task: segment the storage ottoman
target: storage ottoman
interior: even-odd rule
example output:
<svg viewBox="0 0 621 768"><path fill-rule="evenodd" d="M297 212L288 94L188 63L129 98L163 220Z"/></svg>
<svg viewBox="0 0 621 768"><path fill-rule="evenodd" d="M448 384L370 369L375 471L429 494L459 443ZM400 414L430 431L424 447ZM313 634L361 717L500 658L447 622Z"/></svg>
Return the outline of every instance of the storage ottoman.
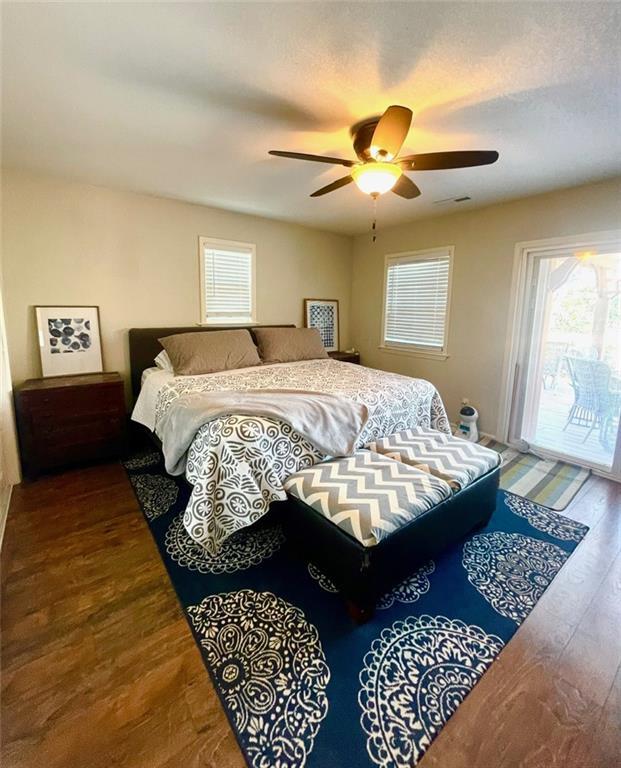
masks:
<svg viewBox="0 0 621 768"><path fill-rule="evenodd" d="M328 460L293 474L283 483L291 501L285 514L281 516L287 540L303 558L315 564L335 585L346 600L356 620L365 621L372 615L376 601L391 588L410 575L424 562L462 539L475 528L485 525L495 508L499 477L499 462L456 490L444 479L413 465L373 451L361 450L349 457Z"/></svg>

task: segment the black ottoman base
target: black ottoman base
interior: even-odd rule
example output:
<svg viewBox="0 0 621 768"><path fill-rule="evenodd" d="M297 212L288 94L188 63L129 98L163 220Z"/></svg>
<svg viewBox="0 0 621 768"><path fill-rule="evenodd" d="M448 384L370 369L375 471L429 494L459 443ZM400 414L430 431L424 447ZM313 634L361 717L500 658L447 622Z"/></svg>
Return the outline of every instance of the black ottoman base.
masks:
<svg viewBox="0 0 621 768"><path fill-rule="evenodd" d="M495 510L501 468L497 467L380 541L376 546L366 547L311 507L293 497L281 506L281 519L288 543L304 560L312 562L333 582L345 600L352 616L359 622L368 620L372 615L377 600L394 586L413 574L423 563L461 540L475 529L485 525Z"/></svg>

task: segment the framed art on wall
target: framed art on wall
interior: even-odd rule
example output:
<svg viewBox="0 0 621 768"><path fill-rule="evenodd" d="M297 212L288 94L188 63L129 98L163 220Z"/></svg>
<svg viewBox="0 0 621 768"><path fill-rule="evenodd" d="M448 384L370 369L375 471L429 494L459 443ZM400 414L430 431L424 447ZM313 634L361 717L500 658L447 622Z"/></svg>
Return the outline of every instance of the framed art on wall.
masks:
<svg viewBox="0 0 621 768"><path fill-rule="evenodd" d="M95 306L36 306L35 310L42 371L43 377L99 372L103 371L99 317L99 308Z"/></svg>
<svg viewBox="0 0 621 768"><path fill-rule="evenodd" d="M323 344L327 351L337 351L339 348L339 305L338 300L310 299L304 299L305 311L305 323L306 327L318 328Z"/></svg>

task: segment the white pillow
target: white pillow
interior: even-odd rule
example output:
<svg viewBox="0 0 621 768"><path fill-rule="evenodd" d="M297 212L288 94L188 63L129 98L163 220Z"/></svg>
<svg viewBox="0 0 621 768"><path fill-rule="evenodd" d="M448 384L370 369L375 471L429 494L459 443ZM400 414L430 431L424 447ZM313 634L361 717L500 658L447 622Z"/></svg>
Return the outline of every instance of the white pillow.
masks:
<svg viewBox="0 0 621 768"><path fill-rule="evenodd" d="M159 369L167 371L173 373L174 371L171 361L168 354L165 350L162 350L156 357L154 360L155 364Z"/></svg>

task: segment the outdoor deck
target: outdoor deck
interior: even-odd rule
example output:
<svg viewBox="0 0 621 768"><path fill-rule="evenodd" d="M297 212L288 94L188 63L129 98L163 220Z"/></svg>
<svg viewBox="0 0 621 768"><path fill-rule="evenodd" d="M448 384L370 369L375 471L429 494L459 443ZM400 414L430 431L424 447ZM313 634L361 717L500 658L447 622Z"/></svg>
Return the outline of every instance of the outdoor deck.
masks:
<svg viewBox="0 0 621 768"><path fill-rule="evenodd" d="M589 428L571 424L563 431L571 407L574 401L573 391L570 384L564 377L560 377L554 388L542 389L539 414L535 438L530 443L535 446L571 456L610 468L613 458L614 446L613 441L605 448L600 441L599 428L594 429L586 441ZM612 436L615 430L610 430Z"/></svg>

